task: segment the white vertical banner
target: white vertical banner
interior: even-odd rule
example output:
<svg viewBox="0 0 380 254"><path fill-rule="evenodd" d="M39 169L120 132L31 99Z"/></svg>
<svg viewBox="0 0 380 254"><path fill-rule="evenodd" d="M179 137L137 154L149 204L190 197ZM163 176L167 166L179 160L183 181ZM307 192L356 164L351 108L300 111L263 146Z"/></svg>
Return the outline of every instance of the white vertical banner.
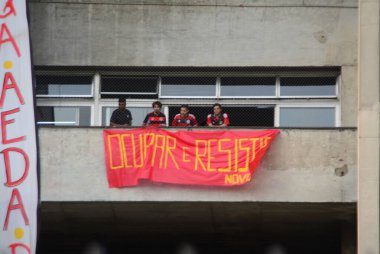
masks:
<svg viewBox="0 0 380 254"><path fill-rule="evenodd" d="M37 226L38 189L37 170L37 151L34 109L33 88L31 66L31 60L26 0L0 0L0 82L1 86L0 105L1 138L0 149L0 222L1 226L0 235L0 254L34 254L36 248Z"/></svg>

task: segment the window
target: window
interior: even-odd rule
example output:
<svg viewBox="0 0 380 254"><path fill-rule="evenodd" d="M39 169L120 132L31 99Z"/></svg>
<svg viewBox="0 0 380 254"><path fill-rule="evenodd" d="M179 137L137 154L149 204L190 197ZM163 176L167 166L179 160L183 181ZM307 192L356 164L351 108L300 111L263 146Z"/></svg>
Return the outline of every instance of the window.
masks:
<svg viewBox="0 0 380 254"><path fill-rule="evenodd" d="M37 107L37 125L60 126L90 126L91 120L91 108L86 106L72 107L48 106Z"/></svg>
<svg viewBox="0 0 380 254"><path fill-rule="evenodd" d="M160 93L160 97L163 98L178 97L176 98L185 97L185 98L192 97L205 97L203 98L212 97L216 97L216 77L163 77L161 80Z"/></svg>
<svg viewBox="0 0 380 254"><path fill-rule="evenodd" d="M102 98L117 98L123 96L129 98L157 98L158 77L150 77L128 76L110 76L101 76L101 92Z"/></svg>
<svg viewBox="0 0 380 254"><path fill-rule="evenodd" d="M337 77L284 77L279 80L281 81L280 88L280 92L281 96L304 96L302 97L309 96L336 96L337 92L336 86L337 80L336 82Z"/></svg>
<svg viewBox="0 0 380 254"><path fill-rule="evenodd" d="M336 114L336 107L321 107L315 106L317 107L280 107L280 124L279 122L280 127L334 127L336 120L335 116Z"/></svg>
<svg viewBox="0 0 380 254"><path fill-rule="evenodd" d="M270 127L274 127L274 105L246 105L232 106L223 106L223 112L227 113L230 119L231 126ZM206 122L208 114L213 114L211 106L190 106L190 113L195 116L200 126L207 126ZM180 105L176 106L169 106L169 118L170 125L175 116L175 115L179 113L180 109Z"/></svg>
<svg viewBox="0 0 380 254"><path fill-rule="evenodd" d="M267 96L271 97L276 95L276 77L222 77L221 82L220 93L221 97L231 98L236 97L254 97Z"/></svg>
<svg viewBox="0 0 380 254"><path fill-rule="evenodd" d="M152 111L152 107L127 107L127 109L131 112L133 120L132 121L132 126L142 126L143 121L146 115L147 114ZM102 107L102 126L109 126L112 113L118 107Z"/></svg>
<svg viewBox="0 0 380 254"><path fill-rule="evenodd" d="M36 75L37 90L36 88L37 97L92 97L93 95L92 82L93 76L64 76L42 75Z"/></svg>
<svg viewBox="0 0 380 254"><path fill-rule="evenodd" d="M229 114L232 126L261 127L333 127L340 126L340 67L155 67L93 67L52 67L40 68L37 72L37 105L41 115L38 119L40 125L90 126L108 126L112 112L117 108L117 99L124 96L127 100L127 107L131 112L133 117L132 126L141 126L146 114L152 111L151 107L152 101L159 100L164 104L162 111L167 115L169 124L178 112L181 104L190 104L190 110L197 118L200 125L206 125L206 116L212 112L211 106L217 101L223 106L223 110Z"/></svg>

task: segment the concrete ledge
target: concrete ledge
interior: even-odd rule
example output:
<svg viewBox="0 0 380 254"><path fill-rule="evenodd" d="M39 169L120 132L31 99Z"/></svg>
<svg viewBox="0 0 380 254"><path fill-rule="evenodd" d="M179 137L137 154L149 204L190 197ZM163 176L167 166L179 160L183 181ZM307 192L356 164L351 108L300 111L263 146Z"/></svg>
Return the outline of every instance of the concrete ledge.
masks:
<svg viewBox="0 0 380 254"><path fill-rule="evenodd" d="M105 168L102 134L102 128L39 128L41 175L41 201L147 201L194 202L198 201L217 202L239 202L243 201L268 202L356 202L356 129L286 129L276 138L261 164L254 174L252 182L241 187L225 188L190 186L184 186L143 182L137 188L109 189L108 185Z"/></svg>
<svg viewBox="0 0 380 254"><path fill-rule="evenodd" d="M285 0L280 1L276 0L258 0L254 1L238 0L194 0L190 1L186 0L29 0L29 2L59 3L66 3L89 4L107 4L130 5L149 5L194 6L215 6L238 7L338 7L342 8L344 7L355 8L359 7L356 0Z"/></svg>

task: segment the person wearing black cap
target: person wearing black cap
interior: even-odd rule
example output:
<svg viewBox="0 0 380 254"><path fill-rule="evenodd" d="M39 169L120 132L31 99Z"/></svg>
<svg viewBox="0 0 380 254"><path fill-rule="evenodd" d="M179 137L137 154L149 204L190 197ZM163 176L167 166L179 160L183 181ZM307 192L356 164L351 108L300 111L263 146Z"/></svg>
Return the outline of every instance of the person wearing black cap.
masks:
<svg viewBox="0 0 380 254"><path fill-rule="evenodd" d="M114 110L111 117L110 122L110 126L113 127L130 127L133 119L132 120L132 115L130 111L126 108L126 99L124 98L120 98L119 101L119 105L118 109Z"/></svg>

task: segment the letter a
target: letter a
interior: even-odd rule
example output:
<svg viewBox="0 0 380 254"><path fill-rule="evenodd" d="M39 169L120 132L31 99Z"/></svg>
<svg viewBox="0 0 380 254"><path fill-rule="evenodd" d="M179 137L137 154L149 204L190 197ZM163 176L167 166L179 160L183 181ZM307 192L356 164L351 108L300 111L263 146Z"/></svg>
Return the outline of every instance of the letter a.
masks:
<svg viewBox="0 0 380 254"><path fill-rule="evenodd" d="M8 72L6 73L5 74L2 89L2 91L0 101L0 108L3 108L3 104L5 99L6 91L9 89L14 89L17 95L21 105L25 104L24 100L21 93L13 76L12 73ZM10 84L9 82L10 80Z"/></svg>
<svg viewBox="0 0 380 254"><path fill-rule="evenodd" d="M8 13L7 11L4 15L0 15L0 19L4 19L11 15L12 13L15 17L16 15L16 13L15 8L13 4L13 0L8 0L4 8L3 7L3 12L5 12L8 8Z"/></svg>
<svg viewBox="0 0 380 254"><path fill-rule="evenodd" d="M9 204L3 229L5 232L8 228L8 227L10 212L13 210L20 209L25 223L25 225L29 225L29 221L24 208L21 197L17 188L15 188L14 190L13 188L11 199ZM18 202L17 204L14 204L13 205L15 197L16 198Z"/></svg>
<svg viewBox="0 0 380 254"><path fill-rule="evenodd" d="M6 23L4 23L1 25L0 32L0 51L1 49L2 44L4 44L8 42L11 42L16 52L18 57L22 56L21 55L20 51L16 43L16 42L12 36ZM8 38L5 38L5 34L7 34Z"/></svg>

